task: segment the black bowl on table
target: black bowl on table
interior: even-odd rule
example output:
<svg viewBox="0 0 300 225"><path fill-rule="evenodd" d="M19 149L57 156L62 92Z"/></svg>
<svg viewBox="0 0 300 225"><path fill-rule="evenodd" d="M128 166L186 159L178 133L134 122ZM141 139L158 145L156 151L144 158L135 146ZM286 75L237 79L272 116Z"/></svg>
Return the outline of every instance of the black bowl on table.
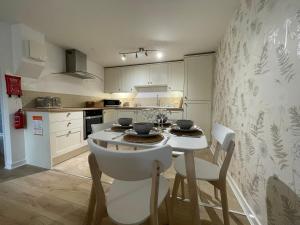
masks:
<svg viewBox="0 0 300 225"><path fill-rule="evenodd" d="M136 132L136 133L141 135L145 135L149 134L154 125L153 123L145 122L141 122L139 123L135 123L133 124L133 128Z"/></svg>
<svg viewBox="0 0 300 225"><path fill-rule="evenodd" d="M180 129L184 130L188 130L193 127L194 124L192 120L177 120L176 123L179 127Z"/></svg>
<svg viewBox="0 0 300 225"><path fill-rule="evenodd" d="M120 118L119 117L118 122L121 126L128 126L132 124L132 118Z"/></svg>

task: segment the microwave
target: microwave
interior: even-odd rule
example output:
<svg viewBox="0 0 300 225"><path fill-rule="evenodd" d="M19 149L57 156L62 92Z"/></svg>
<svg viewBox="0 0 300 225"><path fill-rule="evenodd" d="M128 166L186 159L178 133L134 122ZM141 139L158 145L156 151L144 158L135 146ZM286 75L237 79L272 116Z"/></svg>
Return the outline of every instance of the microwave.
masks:
<svg viewBox="0 0 300 225"><path fill-rule="evenodd" d="M121 105L121 101L119 100L105 99L103 100L104 106L104 107L107 106L120 106Z"/></svg>

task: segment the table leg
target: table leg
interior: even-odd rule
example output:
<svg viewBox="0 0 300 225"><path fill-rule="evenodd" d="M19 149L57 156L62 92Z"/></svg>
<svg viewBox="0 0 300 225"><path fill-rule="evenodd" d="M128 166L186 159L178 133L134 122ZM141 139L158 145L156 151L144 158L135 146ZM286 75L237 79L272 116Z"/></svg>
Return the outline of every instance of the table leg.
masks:
<svg viewBox="0 0 300 225"><path fill-rule="evenodd" d="M195 169L194 156L193 151L186 151L184 155L185 155L185 162L186 168L187 182L189 195L190 199L192 216L194 225L199 225L201 224L200 219L199 205L198 201L197 186L195 171Z"/></svg>

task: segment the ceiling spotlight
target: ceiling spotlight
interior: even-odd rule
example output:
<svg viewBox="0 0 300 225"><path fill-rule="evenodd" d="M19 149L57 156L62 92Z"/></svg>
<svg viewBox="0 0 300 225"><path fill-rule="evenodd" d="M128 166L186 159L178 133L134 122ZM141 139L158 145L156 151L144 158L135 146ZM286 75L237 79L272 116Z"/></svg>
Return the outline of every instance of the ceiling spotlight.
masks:
<svg viewBox="0 0 300 225"><path fill-rule="evenodd" d="M160 59L163 57L162 51L161 53L159 50L156 54L157 58Z"/></svg>
<svg viewBox="0 0 300 225"><path fill-rule="evenodd" d="M126 59L126 55L124 53L121 57L122 61L125 61Z"/></svg>

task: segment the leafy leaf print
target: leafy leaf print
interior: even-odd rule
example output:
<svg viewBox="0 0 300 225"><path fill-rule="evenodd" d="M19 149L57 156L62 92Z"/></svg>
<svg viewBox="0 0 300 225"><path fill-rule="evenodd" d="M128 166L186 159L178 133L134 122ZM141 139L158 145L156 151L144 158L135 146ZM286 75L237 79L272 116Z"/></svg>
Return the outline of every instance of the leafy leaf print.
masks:
<svg viewBox="0 0 300 225"><path fill-rule="evenodd" d="M261 139L263 138L258 136L263 133L264 123L263 125L264 121L264 114L266 114L262 111L260 111L257 119L255 124L253 124L251 130L251 134L259 139Z"/></svg>
<svg viewBox="0 0 300 225"><path fill-rule="evenodd" d="M263 47L262 52L260 56L259 62L255 65L255 74L258 75L262 75L270 71L268 70L270 69L266 68L268 63L268 42L265 42L264 46Z"/></svg>
<svg viewBox="0 0 300 225"><path fill-rule="evenodd" d="M288 53L286 49L283 44L280 44L277 48L276 50L278 63L280 69L280 73L281 75L286 81L290 82L296 74L294 71L293 64L294 63L290 63L290 61Z"/></svg>
<svg viewBox="0 0 300 225"><path fill-rule="evenodd" d="M271 127L271 131L273 143L273 147L275 155L275 156L278 160L278 164L279 164L281 170L287 167L288 167L288 160L286 159L288 155L284 150L282 140L280 136L279 129L277 125L275 124L274 123Z"/></svg>
<svg viewBox="0 0 300 225"><path fill-rule="evenodd" d="M291 126L290 126L292 134L296 136L300 136L300 109L296 109L298 108L295 106L291 107L290 106L289 112L290 116L290 120Z"/></svg>
<svg viewBox="0 0 300 225"><path fill-rule="evenodd" d="M292 202L289 198L283 195L280 195L282 203L283 211L285 217L289 223L290 224L294 225L299 224L300 216L299 211L296 209L300 207L298 206L299 207L296 206L300 203L296 201L298 200L296 199L295 201L297 202Z"/></svg>
<svg viewBox="0 0 300 225"><path fill-rule="evenodd" d="M247 133L245 133L245 144L247 145L247 149L246 158L248 162L255 153L255 149L253 145L253 142L249 134Z"/></svg>

